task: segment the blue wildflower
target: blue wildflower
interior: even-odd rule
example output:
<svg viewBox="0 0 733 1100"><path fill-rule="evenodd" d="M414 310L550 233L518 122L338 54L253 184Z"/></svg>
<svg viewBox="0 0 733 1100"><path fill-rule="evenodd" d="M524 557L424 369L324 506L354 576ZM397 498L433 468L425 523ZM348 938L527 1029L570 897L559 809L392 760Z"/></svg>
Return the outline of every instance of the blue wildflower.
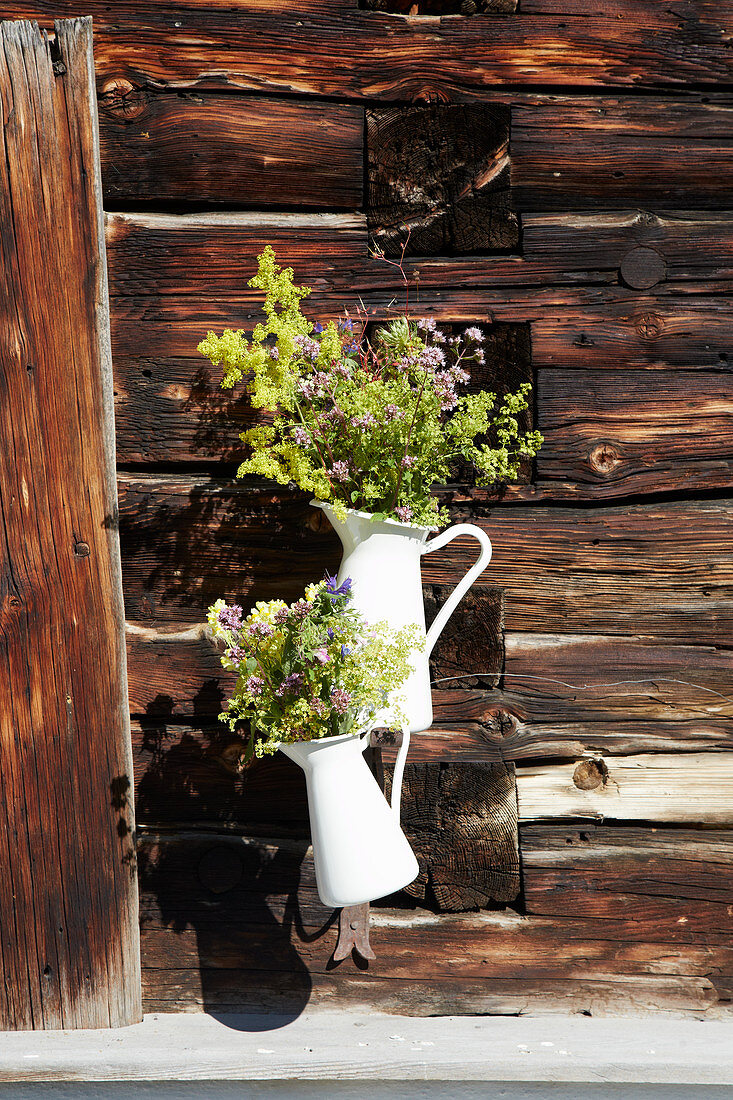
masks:
<svg viewBox="0 0 733 1100"><path fill-rule="evenodd" d="M343 659L347 656L352 652L350 648L342 643L341 650L341 658Z"/></svg>
<svg viewBox="0 0 733 1100"><path fill-rule="evenodd" d="M329 575L326 570L324 577L326 583L326 592L333 599L339 596L351 596L352 581L351 578L346 578L344 582L339 586L337 584L337 577Z"/></svg>
<svg viewBox="0 0 733 1100"><path fill-rule="evenodd" d="M320 334L324 331L324 327L320 322L316 322L313 326L313 330L315 334Z"/></svg>

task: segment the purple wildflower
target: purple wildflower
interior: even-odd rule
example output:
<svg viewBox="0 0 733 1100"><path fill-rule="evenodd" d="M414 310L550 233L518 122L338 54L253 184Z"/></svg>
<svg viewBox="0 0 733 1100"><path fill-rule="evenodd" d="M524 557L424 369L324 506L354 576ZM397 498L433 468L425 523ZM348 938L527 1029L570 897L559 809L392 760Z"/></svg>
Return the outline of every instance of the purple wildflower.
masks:
<svg viewBox="0 0 733 1100"><path fill-rule="evenodd" d="M340 330L345 331L353 331L353 322L350 318L346 317L345 319L340 320L338 326Z"/></svg>
<svg viewBox="0 0 733 1100"><path fill-rule="evenodd" d="M297 692L302 685L303 679L300 673L294 672L287 676L282 682L275 693L280 697Z"/></svg>
<svg viewBox="0 0 733 1100"><path fill-rule="evenodd" d="M339 715L343 715L347 709L351 699L351 695L345 688L336 688L331 691L330 697L333 707Z"/></svg>
<svg viewBox="0 0 733 1100"><path fill-rule="evenodd" d="M246 680L244 685L249 694L253 696L261 695L265 685L265 681L261 678L253 675Z"/></svg>
<svg viewBox="0 0 733 1100"><path fill-rule="evenodd" d="M279 350L277 346L274 346L269 349L269 355L272 360L277 361L279 358Z"/></svg>
<svg viewBox="0 0 733 1100"><path fill-rule="evenodd" d="M311 442L311 438L309 433L303 426L299 425L293 429L293 439L297 445L304 446Z"/></svg>
<svg viewBox="0 0 733 1100"><path fill-rule="evenodd" d="M289 608L281 608L275 613L274 617L274 621L276 625L283 625L288 622L289 612Z"/></svg>
<svg viewBox="0 0 733 1100"><path fill-rule="evenodd" d="M409 469L415 466L416 460L413 456L405 455L401 461L401 466L405 469Z"/></svg>
<svg viewBox="0 0 733 1100"><path fill-rule="evenodd" d="M365 415L351 417L350 421L350 425L357 428L364 429L371 427L376 423L375 417L370 413L363 414Z"/></svg>
<svg viewBox="0 0 733 1100"><path fill-rule="evenodd" d="M292 605L290 609L290 613L294 620L296 621L305 619L312 609L312 604L303 598Z"/></svg>
<svg viewBox="0 0 733 1100"><path fill-rule="evenodd" d="M344 482L348 480L350 476L349 468L346 462L342 460L337 460L333 465L328 472L330 476L339 481Z"/></svg>
<svg viewBox="0 0 733 1100"><path fill-rule="evenodd" d="M302 353L304 357L308 358L314 361L318 356L320 349L319 343L308 336L299 334L294 337L294 344Z"/></svg>
<svg viewBox="0 0 733 1100"><path fill-rule="evenodd" d="M479 328L475 326L465 329L464 336L466 339L481 343L483 342L484 338L483 334Z"/></svg>
<svg viewBox="0 0 733 1100"><path fill-rule="evenodd" d="M267 623L261 621L257 621L249 625L249 634L253 637L265 638L270 637L274 634L274 627Z"/></svg>
<svg viewBox="0 0 733 1100"><path fill-rule="evenodd" d="M330 660L330 655L325 647L320 647L315 650L313 655L318 662L322 665L326 663Z"/></svg>
<svg viewBox="0 0 733 1100"><path fill-rule="evenodd" d="M231 606L226 606L219 611L218 616L219 625L223 628L229 630L238 630L242 625L242 608L236 604Z"/></svg>
<svg viewBox="0 0 733 1100"><path fill-rule="evenodd" d="M230 660L236 664L238 664L245 660L248 654L244 648L235 645L226 650L226 653Z"/></svg>
<svg viewBox="0 0 733 1100"><path fill-rule="evenodd" d="M435 333L437 328L434 318L423 317L417 320L416 324L418 329L426 333Z"/></svg>
<svg viewBox="0 0 733 1100"><path fill-rule="evenodd" d="M387 421L391 421L404 418L404 410L400 409L397 405L389 404L385 406L384 412L385 420Z"/></svg>
<svg viewBox="0 0 733 1100"><path fill-rule="evenodd" d="M395 508L395 513L401 521L407 523L413 516L413 510L409 506L403 505L405 506L399 506Z"/></svg>

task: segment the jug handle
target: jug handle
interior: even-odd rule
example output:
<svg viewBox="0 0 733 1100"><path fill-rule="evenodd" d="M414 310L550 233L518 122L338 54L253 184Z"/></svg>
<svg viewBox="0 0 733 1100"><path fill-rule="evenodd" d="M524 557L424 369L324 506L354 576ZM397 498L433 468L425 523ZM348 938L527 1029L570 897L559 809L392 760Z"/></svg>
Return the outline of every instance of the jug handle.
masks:
<svg viewBox="0 0 733 1100"><path fill-rule="evenodd" d="M410 732L409 727L402 727L402 742L399 748L395 761L392 780L391 805L392 812L399 825L400 817L402 783L410 741ZM362 749L367 748L374 726L370 728L361 738Z"/></svg>
<svg viewBox="0 0 733 1100"><path fill-rule="evenodd" d="M427 633L425 654L429 656L448 620L462 597L489 564L492 554L492 545L490 539L482 529L472 524L456 524L426 543L421 550L422 554L432 553L456 538L462 536L470 536L476 539L481 547L479 558L453 590L436 617Z"/></svg>

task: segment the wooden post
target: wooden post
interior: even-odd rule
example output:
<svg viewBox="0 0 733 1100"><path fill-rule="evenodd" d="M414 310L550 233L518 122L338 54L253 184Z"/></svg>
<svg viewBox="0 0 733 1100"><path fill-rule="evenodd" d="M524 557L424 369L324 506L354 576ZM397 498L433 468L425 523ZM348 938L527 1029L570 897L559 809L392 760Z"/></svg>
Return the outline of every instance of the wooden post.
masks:
<svg viewBox="0 0 733 1100"><path fill-rule="evenodd" d="M0 289L0 751L0 1029L100 1027L127 1025L142 1018L130 743L115 476L109 324L91 18L58 22L54 42L30 22L0 24Z"/></svg>

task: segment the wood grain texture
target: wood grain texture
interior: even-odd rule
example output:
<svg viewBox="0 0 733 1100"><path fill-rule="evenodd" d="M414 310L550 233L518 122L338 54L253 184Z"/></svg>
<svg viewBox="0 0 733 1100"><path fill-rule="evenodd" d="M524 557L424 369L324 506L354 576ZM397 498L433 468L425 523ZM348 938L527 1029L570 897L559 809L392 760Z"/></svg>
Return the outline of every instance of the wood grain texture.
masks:
<svg viewBox="0 0 733 1100"><path fill-rule="evenodd" d="M517 792L520 821L566 818L633 820L720 826L733 824L733 753L717 753L680 756L658 754L599 761L589 775L577 770L583 763L543 765L521 768L517 773Z"/></svg>
<svg viewBox="0 0 733 1100"><path fill-rule="evenodd" d="M176 827L213 826L256 834L307 836L308 818L302 775L283 758L263 759L240 776L235 765L244 745L236 738L230 737L212 714L189 719L154 717L155 710L172 704L160 698L149 703L150 713L132 721L137 818L143 826ZM666 721L649 719L626 720L610 715L606 720L569 722L553 721L551 713L536 721L521 721L494 705L484 721L436 725L431 730L412 735L408 761L415 766L441 763L466 765L507 764L513 761L572 759L576 768L581 760L603 758L612 769L614 756L643 753L682 754L731 750L731 720ZM387 768L395 760L396 748L385 743L380 749ZM443 717L447 704L436 698L436 717Z"/></svg>
<svg viewBox="0 0 733 1100"><path fill-rule="evenodd" d="M643 96L566 99L518 102L512 105L511 184L518 211L582 210L644 205L659 209L690 208L727 209L731 204L731 171L733 155L727 140L733 115L733 98L721 95L713 102L693 93L678 100Z"/></svg>
<svg viewBox="0 0 733 1100"><path fill-rule="evenodd" d="M145 1000L149 1010L197 1005L206 1009L262 1006L295 1012L307 1004L365 1004L412 1015L520 1011L590 1011L594 1014L703 1012L712 1015L727 1012L725 987L732 963L726 884L730 867L729 834L711 834L696 844L695 834L685 833L681 842L694 870L686 881L669 845L675 835L663 830L588 828L581 843L574 829L523 828L532 878L531 917L509 911L436 915L423 911L372 908L372 938L377 958L359 970L350 959L334 968L329 962L338 933L333 916L317 899L312 858L305 841L269 840L190 832L175 836L145 835L140 848ZM578 899L578 912L553 912L552 870L572 863L579 856L568 899ZM715 853L718 887L705 893L705 861ZM624 908L607 919L615 898ZM643 858L648 860L649 875L640 881ZM598 873L607 859L605 885ZM637 883L637 898L624 897ZM587 883L579 867L589 868ZM596 894L602 907L593 912Z"/></svg>
<svg viewBox="0 0 733 1100"><path fill-rule="evenodd" d="M610 506L601 508L494 506L476 517L492 538L495 556L482 581L505 590L505 626L511 632L666 636L699 644L727 644L732 621L733 561L730 506L718 500ZM293 597L324 568L334 568L340 558L336 536L316 519L305 498L212 479L171 476L146 478L122 475L119 484L128 619L199 623L209 603L220 596L251 604L257 598ZM471 543L456 539L449 555L434 555L424 562L423 583L455 583L471 565Z"/></svg>
<svg viewBox="0 0 733 1100"><path fill-rule="evenodd" d="M699 934L713 941L730 943L733 840L731 829L669 829L632 825L556 822L520 825L525 903L529 915L602 919L613 937L628 935L628 921L639 922L640 929L655 927L664 941L692 942Z"/></svg>
<svg viewBox="0 0 733 1100"><path fill-rule="evenodd" d="M57 23L54 45L30 23L0 23L0 273L6 306L0 362L0 662L1 789L0 798L0 934L1 940L0 1027L12 1029L124 1026L141 1018L131 763L114 463L108 311L90 18Z"/></svg>
<svg viewBox="0 0 733 1100"><path fill-rule="evenodd" d="M514 901L521 890L517 828L517 802L513 766L497 762L464 764L428 763L407 765L402 785L401 814L402 827L418 859L420 871L415 881L405 888L405 894L442 911L461 911ZM391 797L391 770L385 772L387 797Z"/></svg>
<svg viewBox="0 0 733 1100"><path fill-rule="evenodd" d="M112 80L100 96L100 133L105 205L109 209L120 203L224 204L230 207L299 207L324 210L355 209L361 205L363 185L362 153L364 118L363 108L352 106L217 95L147 95L128 82Z"/></svg>
<svg viewBox="0 0 733 1100"><path fill-rule="evenodd" d="M519 243L519 226L509 191L509 111L505 106L432 104L428 106L394 107L367 111L367 208L370 233L374 246L389 257L447 255L516 251Z"/></svg>
<svg viewBox="0 0 733 1100"><path fill-rule="evenodd" d="M660 491L681 492L730 486L733 480L733 375L729 372L667 371L652 388L646 371L544 370L538 372L536 398L539 415L537 426L545 438L536 462L538 491L549 496L555 487L560 497L621 496Z"/></svg>
<svg viewBox="0 0 733 1100"><path fill-rule="evenodd" d="M363 10L352 0L326 5L320 0L302 0L297 6L242 0L232 21L230 0L189 0L184 4L169 1L142 9L136 0L127 0L111 8L100 0L88 0L87 9L95 20L95 53L99 83L122 75L134 83L178 88L231 86L247 90L387 100L480 99L494 86L679 86L687 83L730 84L730 0L695 0L681 8L650 5L643 0L616 0L602 10L589 11L586 0L535 0L507 18L421 18ZM8 0L4 11L9 18L35 18L45 22L76 10L71 0Z"/></svg>

